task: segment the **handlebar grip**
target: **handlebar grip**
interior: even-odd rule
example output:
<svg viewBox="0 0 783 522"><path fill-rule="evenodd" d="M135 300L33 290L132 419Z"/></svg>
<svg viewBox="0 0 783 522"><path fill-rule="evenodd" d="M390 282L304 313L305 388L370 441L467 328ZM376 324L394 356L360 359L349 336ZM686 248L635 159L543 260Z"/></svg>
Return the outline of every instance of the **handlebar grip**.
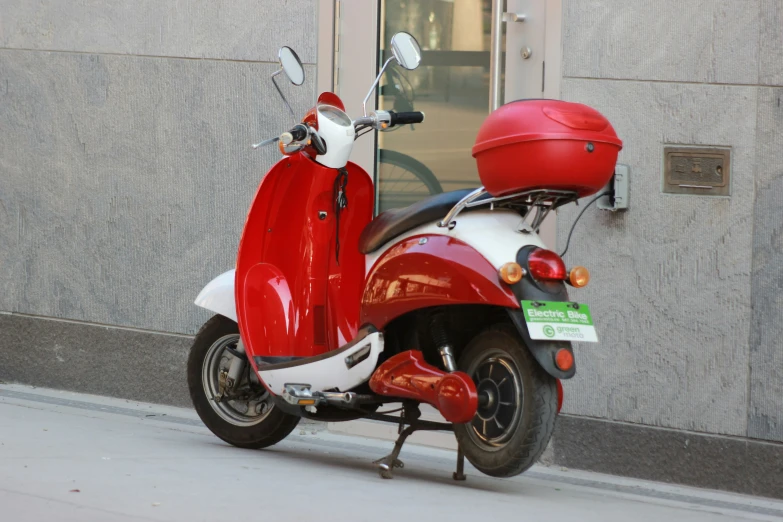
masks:
<svg viewBox="0 0 783 522"><path fill-rule="evenodd" d="M409 124L413 124L422 123L425 117L424 113L416 111L417 112L404 112L396 113L392 111L389 111L390 118L390 122L391 126Z"/></svg>
<svg viewBox="0 0 783 522"><path fill-rule="evenodd" d="M284 145L288 145L296 141L302 141L306 139L308 135L308 130L304 125L298 124L290 130L281 134L280 136L280 140Z"/></svg>
<svg viewBox="0 0 783 522"><path fill-rule="evenodd" d="M302 141L306 139L308 135L308 129L303 125L299 124L292 128L288 133L292 136L295 141Z"/></svg>

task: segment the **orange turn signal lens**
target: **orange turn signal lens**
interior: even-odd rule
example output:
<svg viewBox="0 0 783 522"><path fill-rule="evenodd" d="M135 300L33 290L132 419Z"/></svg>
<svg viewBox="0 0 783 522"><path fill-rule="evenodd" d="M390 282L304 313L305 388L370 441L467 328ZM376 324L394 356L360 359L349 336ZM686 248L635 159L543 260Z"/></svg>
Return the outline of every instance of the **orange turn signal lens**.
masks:
<svg viewBox="0 0 783 522"><path fill-rule="evenodd" d="M502 265L499 271L499 276L501 280L510 285L514 284L520 281L525 274L525 270L517 263L512 262Z"/></svg>
<svg viewBox="0 0 783 522"><path fill-rule="evenodd" d="M590 276L589 272L586 268L581 266L578 266L571 269L569 273L568 280L569 284L574 287L579 288L585 287L590 281Z"/></svg>
<svg viewBox="0 0 783 522"><path fill-rule="evenodd" d="M561 349L556 352L555 358L555 363L558 368L562 371L567 371L572 368L574 363L574 359L573 355L569 350L565 349Z"/></svg>

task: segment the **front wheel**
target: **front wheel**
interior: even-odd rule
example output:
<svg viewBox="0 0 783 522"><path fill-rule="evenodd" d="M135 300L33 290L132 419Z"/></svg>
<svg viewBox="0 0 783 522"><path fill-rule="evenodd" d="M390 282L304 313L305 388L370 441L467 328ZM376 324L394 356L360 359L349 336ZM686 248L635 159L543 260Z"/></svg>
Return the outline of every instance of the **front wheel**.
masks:
<svg viewBox="0 0 783 522"><path fill-rule="evenodd" d="M484 474L497 477L511 477L526 471L538 460L548 444L554 429L558 400L556 380L540 367L513 327L508 325L495 325L485 330L472 339L460 356L459 369L470 375L476 385L480 401L477 413L471 422L453 426L460 447L471 464Z"/></svg>
<svg viewBox="0 0 783 522"><path fill-rule="evenodd" d="M237 323L221 315L216 315L206 322L196 336L188 359L187 376L191 399L200 418L215 435L229 444L244 448L257 449L273 445L283 440L296 426L301 418L286 413L275 408L266 389L260 383L247 362L235 385L226 390L226 380L230 366L235 357L231 352L235 350L240 337Z"/></svg>

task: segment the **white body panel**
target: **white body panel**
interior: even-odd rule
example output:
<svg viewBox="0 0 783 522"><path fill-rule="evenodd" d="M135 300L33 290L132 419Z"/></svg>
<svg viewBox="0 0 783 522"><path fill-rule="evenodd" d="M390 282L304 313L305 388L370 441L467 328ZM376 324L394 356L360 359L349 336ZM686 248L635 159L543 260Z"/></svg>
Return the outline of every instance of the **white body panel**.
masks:
<svg viewBox="0 0 783 522"><path fill-rule="evenodd" d="M366 256L366 270L369 274L370 269L385 252L402 240L416 235L442 235L457 239L471 246L498 269L507 262L515 262L517 251L524 246L533 245L543 248L547 248L538 235L532 232L526 233L519 232L524 222L523 218L516 212L509 210L470 210L456 216L456 225L451 231L446 227L439 227L435 222L415 228L393 239L374 252Z"/></svg>
<svg viewBox="0 0 783 522"><path fill-rule="evenodd" d="M232 269L218 276L207 284L198 295L195 301L196 305L229 318L237 322L237 317L234 290L235 271Z"/></svg>
<svg viewBox="0 0 783 522"><path fill-rule="evenodd" d="M345 167L351 154L355 140L355 129L350 119L346 116L347 122L347 126L334 121L325 116L319 112L317 116L318 120L318 135L322 138L326 145L326 154L316 156L315 161L328 167L337 169Z"/></svg>
<svg viewBox="0 0 783 522"><path fill-rule="evenodd" d="M378 358L384 347L383 337L380 331L369 335L350 349L345 351L336 350L333 356L307 364L265 372L263 365L259 370L258 375L274 394L282 395L286 384L310 384L312 392L336 389L340 391L346 391L367 381L371 376L376 367ZM345 359L349 356L370 345L370 354L366 359L349 369L346 364Z"/></svg>

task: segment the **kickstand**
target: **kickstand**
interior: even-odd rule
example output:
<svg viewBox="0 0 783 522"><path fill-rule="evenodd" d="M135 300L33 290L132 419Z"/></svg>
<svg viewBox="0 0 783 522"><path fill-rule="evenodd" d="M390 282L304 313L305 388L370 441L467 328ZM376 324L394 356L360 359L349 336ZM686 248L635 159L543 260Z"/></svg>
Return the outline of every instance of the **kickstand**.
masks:
<svg viewBox="0 0 783 522"><path fill-rule="evenodd" d="M457 462L457 470L453 474L453 479L457 481L466 481L466 476L464 473L464 462L465 458L462 449L458 445Z"/></svg>
<svg viewBox="0 0 783 522"><path fill-rule="evenodd" d="M405 466L399 458L405 440L415 431L453 431L453 424L420 420L421 414L418 403L414 401L405 401L402 407L402 415L398 418L385 414L373 414L367 415L368 419L381 420L387 422L396 422L399 426L397 430L399 434L391 453L380 459L376 460L373 464L378 464L378 472L382 477L387 479L394 478L393 474L394 468L404 468ZM457 471L454 475L455 480L464 480L463 465L458 463ZM462 460L459 462L464 462L464 457L460 451L459 455ZM402 428L407 424L408 428Z"/></svg>
<svg viewBox="0 0 783 522"><path fill-rule="evenodd" d="M399 419L398 438L391 453L387 456L373 462L374 464L378 464L380 476L385 479L393 479L393 468L404 468L404 463L398 458L405 440L415 431L446 430L451 429L451 426L446 424L419 420L421 414L418 403L413 402L403 405L403 412ZM388 420L388 417L380 415L374 417L380 419ZM409 426L403 429L404 424Z"/></svg>
<svg viewBox="0 0 783 522"><path fill-rule="evenodd" d="M404 463L398 458L405 440L416 430L421 413L417 403L413 402L409 403L403 403L403 410L399 418L398 431L398 438L395 443L393 450L390 454L372 463L378 464L380 476L385 479L393 479L393 468L404 468ZM402 429L406 423L410 425L406 428Z"/></svg>
<svg viewBox="0 0 783 522"><path fill-rule="evenodd" d="M393 468L404 468L404 463L398 459L400 452L405 441L416 429L415 425L411 425L403 430L395 443L393 450L390 454L372 463L378 464L380 476L385 479L393 479Z"/></svg>

